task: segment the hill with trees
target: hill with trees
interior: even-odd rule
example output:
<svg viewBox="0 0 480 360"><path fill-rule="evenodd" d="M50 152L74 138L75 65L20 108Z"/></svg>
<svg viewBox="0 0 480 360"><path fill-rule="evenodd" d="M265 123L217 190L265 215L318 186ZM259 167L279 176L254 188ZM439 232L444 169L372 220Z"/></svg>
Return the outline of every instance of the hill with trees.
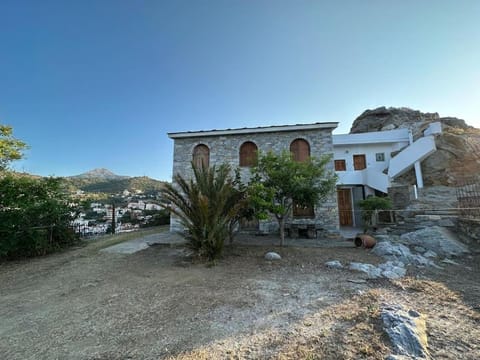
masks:
<svg viewBox="0 0 480 360"><path fill-rule="evenodd" d="M127 190L133 193L138 192L147 193L156 193L162 189L163 189L165 182L153 179L145 176L137 177L133 177L117 175L106 169L95 169L82 174L63 178L65 182L70 190L81 190L87 192L112 194L121 192Z"/></svg>

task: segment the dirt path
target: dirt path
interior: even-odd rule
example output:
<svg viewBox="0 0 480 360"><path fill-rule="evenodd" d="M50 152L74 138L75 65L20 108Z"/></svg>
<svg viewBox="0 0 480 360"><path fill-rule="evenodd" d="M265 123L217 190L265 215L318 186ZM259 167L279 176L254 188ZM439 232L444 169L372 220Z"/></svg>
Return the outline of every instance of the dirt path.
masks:
<svg viewBox="0 0 480 360"><path fill-rule="evenodd" d="M223 259L213 268L185 259L182 249L159 245L130 255L91 252L88 247L37 259L0 264L0 347L3 359L155 359L168 357L191 359L206 358L322 358L326 359L355 358L384 358L389 352L389 345L381 331L378 315L379 308L384 301L398 301L427 314L431 339L430 352L440 358L476 359L480 357L480 348L478 344L479 309L472 310L479 302L478 286L471 291L474 282L477 286L480 273L478 255L454 269L457 273L470 266L469 275L461 277L467 286L459 296L441 283L412 278L393 284L387 281L365 281L362 273L325 268L324 263L329 260L354 261L377 263L383 261L365 250L352 247L328 248L279 248L256 246L235 246L227 250ZM263 254L273 248L284 258L277 262L264 261ZM435 281L444 274L439 271L410 274ZM446 266L446 274L454 271Z"/></svg>

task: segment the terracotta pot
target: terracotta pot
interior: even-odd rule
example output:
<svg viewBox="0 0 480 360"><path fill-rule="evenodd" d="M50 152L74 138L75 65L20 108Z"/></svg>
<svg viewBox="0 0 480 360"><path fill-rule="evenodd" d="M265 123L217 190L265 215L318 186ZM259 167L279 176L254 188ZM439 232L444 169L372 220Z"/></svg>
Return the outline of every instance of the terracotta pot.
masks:
<svg viewBox="0 0 480 360"><path fill-rule="evenodd" d="M355 246L359 247L362 246L366 248L373 248L376 244L376 240L372 236L365 234L358 234L355 238L354 240Z"/></svg>

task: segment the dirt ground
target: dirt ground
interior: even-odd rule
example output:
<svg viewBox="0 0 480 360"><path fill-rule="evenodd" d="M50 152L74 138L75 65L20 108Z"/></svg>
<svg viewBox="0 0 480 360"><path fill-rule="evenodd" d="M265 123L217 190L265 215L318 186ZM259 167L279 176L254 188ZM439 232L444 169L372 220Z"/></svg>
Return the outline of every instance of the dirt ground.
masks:
<svg viewBox="0 0 480 360"><path fill-rule="evenodd" d="M375 263L384 262L367 250L348 245L339 247L306 248L235 245L226 249L224 256L215 267L190 261L181 248L160 245L129 255L101 253L90 245L46 257L0 264L0 352L2 359L326 359L382 359L390 353L390 345L381 328L380 310L383 303L397 303L425 314L430 353L434 359L480 359L480 252L476 249L472 256L456 260L460 265L442 265L443 269L410 269L408 277L400 281L366 280L362 273L326 268L325 261L333 260ZM269 249L282 255L281 261L269 262L262 258Z"/></svg>

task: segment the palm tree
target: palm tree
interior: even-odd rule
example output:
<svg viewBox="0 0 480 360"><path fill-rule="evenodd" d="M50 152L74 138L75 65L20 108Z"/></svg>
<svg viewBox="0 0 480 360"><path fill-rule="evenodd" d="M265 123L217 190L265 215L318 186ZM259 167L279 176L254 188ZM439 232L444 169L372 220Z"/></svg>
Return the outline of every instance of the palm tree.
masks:
<svg viewBox="0 0 480 360"><path fill-rule="evenodd" d="M221 255L224 245L224 241L227 236L233 236L233 224L237 221L243 203L244 191L239 185L238 177L232 178L230 168L226 163L218 167L197 167L192 164L194 177L188 181L178 174L174 175L174 184L167 184L163 192L163 200L170 203L170 211L179 218L182 225L186 230L184 234L187 240L187 246L198 255L213 261Z"/></svg>

